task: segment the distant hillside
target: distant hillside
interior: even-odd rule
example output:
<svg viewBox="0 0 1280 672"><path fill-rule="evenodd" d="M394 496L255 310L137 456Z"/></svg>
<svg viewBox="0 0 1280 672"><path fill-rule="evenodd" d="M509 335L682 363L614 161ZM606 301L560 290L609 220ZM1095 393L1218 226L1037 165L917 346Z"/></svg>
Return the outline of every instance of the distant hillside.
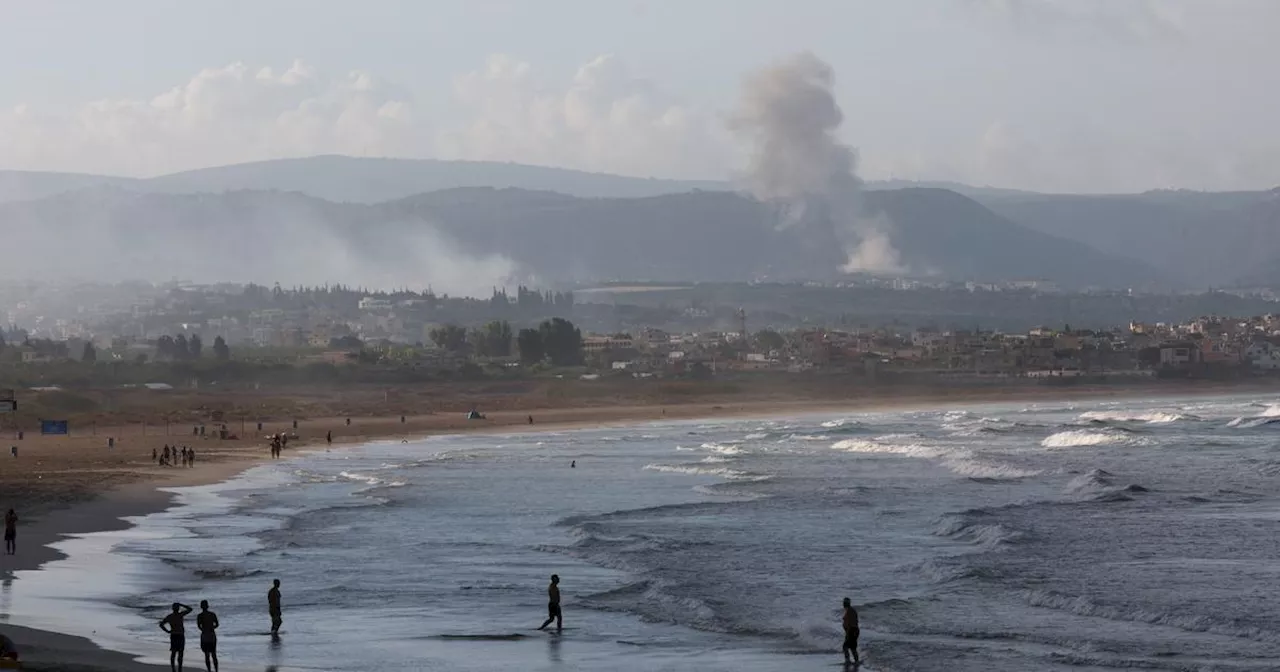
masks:
<svg viewBox="0 0 1280 672"><path fill-rule="evenodd" d="M1000 195L979 197L990 209L1018 223L1041 232L1082 242L1095 248L1142 261L1193 286L1229 286L1264 275L1280 256L1280 189L1263 192L1206 193L1179 191L1160 191L1141 194L1108 196Z"/></svg>
<svg viewBox="0 0 1280 672"><path fill-rule="evenodd" d="M273 160L201 169L146 179L136 179L60 173L0 171L0 203L40 198L89 187L114 186L154 193L219 193L246 190L298 192L334 202L375 203L422 193L462 187L515 188L552 191L582 197L638 197L702 190L730 190L726 182L648 179L510 163L462 161L360 158L340 156L318 156L306 158Z"/></svg>
<svg viewBox="0 0 1280 672"><path fill-rule="evenodd" d="M139 181L133 179L83 174L29 171L10 171L0 170L0 203L38 199L88 187L113 186L138 186Z"/></svg>
<svg viewBox="0 0 1280 672"><path fill-rule="evenodd" d="M845 258L834 237L778 230L778 213L756 201L728 192L700 192L631 199L581 199L561 194L511 189L461 188L372 205L334 203L294 193L262 192L187 195L139 194L117 189L85 190L37 201L0 205L0 223L15 246L29 251L0 270L5 275L79 274L103 279L183 277L206 281L233 280L426 286L447 275L452 287L485 287L512 273L545 281L582 282L617 280L736 281L767 279L833 279ZM1019 227L964 196L937 188L869 192L867 205L893 219L891 238L907 265L946 278L988 280L1046 278L1068 285L1126 287L1160 281L1159 274L1139 263L1111 257L1086 246Z"/></svg>
<svg viewBox="0 0 1280 672"><path fill-rule="evenodd" d="M228 191L250 190L298 192L334 202L374 203L404 198L417 194L464 187L516 188L539 191L549 191L587 198L633 198L694 191L732 191L734 186L725 181L700 181L639 178L512 163L401 159L361 158L332 155L293 159L273 160L193 170L147 179L139 179L64 173L0 171L0 203L41 198L84 188L107 186L125 187L142 192L169 193L222 193ZM950 182L914 182L895 180L868 184L869 189L894 189L918 187L945 188L973 197L1023 194L1027 192L964 185Z"/></svg>

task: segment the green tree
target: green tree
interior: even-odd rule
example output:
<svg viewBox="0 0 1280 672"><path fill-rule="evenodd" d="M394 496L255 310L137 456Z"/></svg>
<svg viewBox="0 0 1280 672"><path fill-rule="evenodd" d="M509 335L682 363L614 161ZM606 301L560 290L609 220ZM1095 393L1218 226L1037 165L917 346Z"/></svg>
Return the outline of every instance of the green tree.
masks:
<svg viewBox="0 0 1280 672"><path fill-rule="evenodd" d="M96 350L91 342L86 342L83 349L81 360L87 363L96 363Z"/></svg>
<svg viewBox="0 0 1280 672"><path fill-rule="evenodd" d="M441 327L433 328L430 332L430 337L437 346L445 350L456 353L464 353L467 349L467 332L465 328L455 325L445 325Z"/></svg>
<svg viewBox="0 0 1280 672"><path fill-rule="evenodd" d="M781 350L785 347L786 341L784 337L776 331L767 329L758 331L753 334L753 339L757 347L765 351Z"/></svg>
<svg viewBox="0 0 1280 672"><path fill-rule="evenodd" d="M230 356L229 348L222 336L216 336L213 346L214 357L219 361L225 361L229 360Z"/></svg>
<svg viewBox="0 0 1280 672"><path fill-rule="evenodd" d="M203 344L200 336L197 334L191 337L188 342L188 352L191 359L199 359L202 355Z"/></svg>
<svg viewBox="0 0 1280 672"><path fill-rule="evenodd" d="M582 338L580 330L567 320L560 318L553 318L540 324L539 330L546 355L555 366L570 366L582 363Z"/></svg>
<svg viewBox="0 0 1280 672"><path fill-rule="evenodd" d="M477 346L478 354L491 357L506 357L511 355L513 336L510 324L504 320L497 320L487 323L477 336Z"/></svg>
<svg viewBox="0 0 1280 672"><path fill-rule="evenodd" d="M529 365L537 364L543 361L546 355L541 332L536 329L520 329L517 338L517 345L522 363Z"/></svg>
<svg viewBox="0 0 1280 672"><path fill-rule="evenodd" d="M184 335L180 334L173 339L174 344L173 353L174 359L181 361L188 360L190 355L187 340Z"/></svg>

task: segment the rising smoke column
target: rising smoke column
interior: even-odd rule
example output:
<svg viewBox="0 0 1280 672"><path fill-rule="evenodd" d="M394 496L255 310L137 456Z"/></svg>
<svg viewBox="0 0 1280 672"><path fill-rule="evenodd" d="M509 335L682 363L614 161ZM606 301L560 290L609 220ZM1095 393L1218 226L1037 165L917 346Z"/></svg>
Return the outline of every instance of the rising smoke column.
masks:
<svg viewBox="0 0 1280 672"><path fill-rule="evenodd" d="M844 247L847 258L842 271L901 275L905 270L890 238L891 222L882 214L870 216L864 210L861 197L863 184L856 172L856 153L836 138L844 116L833 94L834 72L829 65L806 51L750 74L744 81L739 105L730 119L729 128L751 148L745 178L754 196L762 201L784 205L787 214L780 220L780 228L805 234L799 223L815 219L806 215L816 210L822 224Z"/></svg>

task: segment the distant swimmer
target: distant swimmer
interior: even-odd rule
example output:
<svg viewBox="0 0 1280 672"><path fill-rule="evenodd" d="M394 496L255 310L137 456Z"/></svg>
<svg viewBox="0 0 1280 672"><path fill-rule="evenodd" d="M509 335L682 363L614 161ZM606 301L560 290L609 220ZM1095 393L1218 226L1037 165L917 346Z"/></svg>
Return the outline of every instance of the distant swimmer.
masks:
<svg viewBox="0 0 1280 672"><path fill-rule="evenodd" d="M551 577L551 582L548 588L548 596L549 600L548 609L548 618L537 630L543 630L553 621L555 621L557 632L562 631L562 615L560 603L559 576L553 574Z"/></svg>
<svg viewBox="0 0 1280 672"><path fill-rule="evenodd" d="M860 660L857 649L860 632L858 616L856 610L852 605L850 598L845 597L843 601L843 611L842 624L845 635L842 650L846 664L860 665Z"/></svg>
<svg viewBox="0 0 1280 672"><path fill-rule="evenodd" d="M200 646L205 658L207 672L217 672L218 668L216 630L220 625L216 614L209 610L208 600L202 600L200 604L201 613L197 615L196 621L200 634Z"/></svg>
<svg viewBox="0 0 1280 672"><path fill-rule="evenodd" d="M185 634L184 617L192 612L191 607L175 602L172 606L172 612L159 622L159 627L170 635L170 659L172 672L178 672L182 669L185 646Z"/></svg>
<svg viewBox="0 0 1280 672"><path fill-rule="evenodd" d="M278 631L282 624L281 595L280 588L280 579L273 580L273 586L268 593L268 601L269 613L271 620L271 633L273 637L278 635Z"/></svg>

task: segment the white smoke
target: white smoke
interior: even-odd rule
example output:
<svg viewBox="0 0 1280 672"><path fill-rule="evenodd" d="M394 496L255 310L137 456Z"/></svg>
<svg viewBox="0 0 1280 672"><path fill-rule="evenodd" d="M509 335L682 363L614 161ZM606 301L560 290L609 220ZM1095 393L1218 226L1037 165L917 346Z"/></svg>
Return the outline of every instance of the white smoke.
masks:
<svg viewBox="0 0 1280 672"><path fill-rule="evenodd" d="M779 225L790 229L805 218L814 203L823 205L823 219L848 256L842 271L897 275L906 272L900 253L891 242L892 223L884 215L867 216L861 197L863 184L856 171L857 157L854 149L839 141L837 133L845 117L834 97L834 73L830 65L805 51L749 75L743 84L741 100L730 120L730 129L750 147L745 178L753 194L760 200L783 204L787 214Z"/></svg>

